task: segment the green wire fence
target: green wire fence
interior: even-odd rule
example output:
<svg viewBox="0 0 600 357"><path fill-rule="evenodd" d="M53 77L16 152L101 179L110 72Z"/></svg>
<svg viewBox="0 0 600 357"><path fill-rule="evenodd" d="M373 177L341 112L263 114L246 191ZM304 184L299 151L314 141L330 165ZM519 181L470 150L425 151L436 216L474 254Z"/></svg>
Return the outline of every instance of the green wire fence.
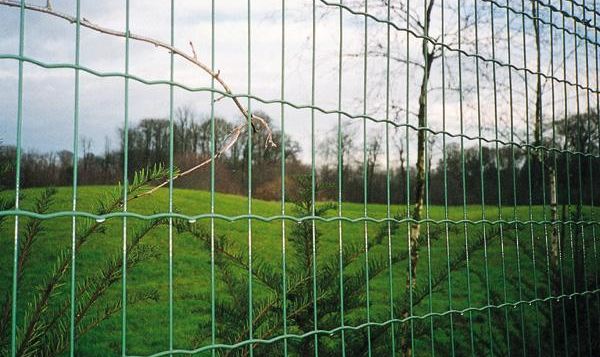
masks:
<svg viewBox="0 0 600 357"><path fill-rule="evenodd" d="M0 53L2 63L18 63L15 138L3 138L0 226L2 245L0 352L7 356L169 356L173 355L250 356L599 356L600 288L596 238L600 167L599 8L594 0L373 0L237 2L232 4L210 1L210 14L197 14L198 22L210 23L210 52L177 47L177 12L181 3L171 0L168 42L130 31L130 0L121 4L125 20L121 28L109 28L81 16L81 0L68 13L54 9L55 4L0 0L0 17L16 16L20 27L11 32L18 40L18 53ZM27 118L27 70L73 71L72 149L66 189L28 183L24 166L28 154L22 142ZM80 143L81 76L121 80L124 92L116 176L112 186L88 186L82 178L85 153ZM132 86L168 88L168 124L165 130L165 160L137 165L136 123L130 120ZM48 62L26 52L28 16L33 14L72 24L74 32L74 60L69 63ZM234 50L245 61L246 90L230 87L231 74L220 72L217 62L219 34L220 6L244 12L245 45ZM178 93L209 97L205 156L196 155L191 166L180 165L185 149L179 149ZM107 72L81 64L82 30L124 40L123 71ZM268 65L279 71L279 79L254 75L257 57L252 44L267 34L256 32L256 8L269 5L278 24L279 40L271 42ZM169 53L169 78L157 80L134 74L130 47L142 42ZM299 89L286 84L298 51L307 53L309 73L302 74L310 87L308 101L297 100ZM193 66L211 83L195 88L176 80L176 62L181 60ZM218 104L227 100L244 119L223 133ZM234 163L245 194L221 188L221 171ZM303 48L298 48L294 35L300 13L309 14L300 23L311 33ZM268 97L252 94L266 82L277 82L278 95ZM197 180L202 171L205 191L182 190L177 184ZM305 158L291 157L295 141L304 139ZM262 170L275 173L265 194ZM325 79L320 61L333 65ZM275 160L259 161L269 151ZM277 202L259 199L268 194ZM68 244L56 238L68 236Z"/></svg>

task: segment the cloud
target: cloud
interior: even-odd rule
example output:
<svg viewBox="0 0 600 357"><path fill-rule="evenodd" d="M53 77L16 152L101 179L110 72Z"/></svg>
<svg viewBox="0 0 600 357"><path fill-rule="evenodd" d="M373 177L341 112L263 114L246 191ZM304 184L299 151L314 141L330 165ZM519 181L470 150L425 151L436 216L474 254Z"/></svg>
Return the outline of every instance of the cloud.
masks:
<svg viewBox="0 0 600 357"><path fill-rule="evenodd" d="M56 150L70 147L65 133L72 133L74 100L74 75L72 70L45 69L27 64L24 71L24 138L24 146L41 150ZM269 100L280 99L281 75L281 20L277 15L279 2L271 1L252 2L251 73L251 94ZM215 13L215 67L236 93L248 93L248 56L246 8L242 2L224 2L218 4ZM120 78L99 78L86 74L81 74L80 109L81 135L95 138L96 150L101 150L103 139L99 134L112 135L122 123L124 108L116 109L123 105L123 85L119 85ZM287 8L285 83L286 99L305 105L310 104L310 45L311 27L307 27L310 7ZM75 27L64 20L33 12L26 11L25 55L48 64L64 63L73 65L75 58ZM210 63L211 47L211 27L209 2L178 2L175 14L175 42L178 47L190 52L188 41L193 40L200 60ZM81 28L80 65L101 72L123 72L125 59L124 40ZM131 2L131 32L169 42L171 28L168 2ZM168 80L170 73L170 53L151 45L132 41L130 47L130 74L149 80ZM132 81L130 87L130 114L133 122L144 117L164 117L168 115L168 85L146 86ZM123 6L119 1L82 3L81 13L84 18L104 26L120 30L124 28ZM210 77L196 67L177 59L174 68L174 80L191 88L210 87ZM18 49L18 9L0 7L2 23L12 23L3 42L2 52L15 54ZM332 104L337 81L331 70L335 61L326 61L319 51L317 68L318 89L329 93L325 100ZM178 90L175 91L175 105L191 105L204 114L210 111L209 93ZM304 142L309 111L286 109L288 133ZM7 137L7 142L14 142L16 103L14 96L4 95L0 100L8 124L3 136ZM5 93L14 93L17 82L14 60L2 60L0 89ZM337 24L331 21L320 21L317 30L324 35L317 38L319 50L330 55L336 38L329 33ZM237 121L240 115L229 101L223 100L216 105L217 114ZM280 105L267 105L253 101L252 108L265 110L279 122ZM74 9L61 2L55 5L57 11L72 13Z"/></svg>
<svg viewBox="0 0 600 357"><path fill-rule="evenodd" d="M417 111L421 69L412 66L407 79L406 64L392 61L389 74L384 57L369 57L367 65L366 98L363 92L365 84L362 53L365 39L363 17L343 12L342 94L339 96L339 9L317 2L314 83L313 97L312 6L307 2L286 2L285 48L282 48L281 2L277 0L252 0L251 5L251 48L248 47L248 26L247 1L215 1L215 22L214 65L235 93L254 95L268 101L281 99L282 73L281 54L285 52L283 87L286 100L299 107L313 104L328 111L337 110L339 97L343 111L355 115L362 114L365 99L367 114L380 120L386 118L386 89L389 81L391 110L388 119L404 123L406 110L412 113ZM25 147L44 151L71 147L74 103L74 71L66 69L45 69L27 63L24 68L24 127ZM176 1L173 29L171 25L170 2L155 0L130 3L130 29L134 33L170 42L172 29L176 46L190 53L189 41L193 42L200 60L210 66L212 51L211 1ZM115 134L124 121L124 78L102 78L81 72L80 106L81 135L94 138L94 151L102 150L105 135L117 142ZM24 55L49 64L73 64L75 60L75 25L47 15L27 11L26 15ZM462 56L463 96L452 90L446 91L444 101L440 90L431 90L429 96L429 126L435 130L442 130L442 110L445 105L446 131L460 132L461 112L467 135L477 136L477 97L474 89L476 61L473 57ZM123 73L125 69L125 40L81 28L80 65L102 73ZM169 80L171 54L153 45L130 41L129 73L149 81ZM167 117L169 113L169 85L148 86L131 80L128 113L132 123L146 117ZM3 58L0 62L0 117L3 123L0 134L9 144L15 141L16 115L17 61ZM125 9L122 1L81 2L81 16L90 21L122 32L125 28ZM285 131L302 144L304 161L310 161L312 111L285 105ZM6 34L0 41L0 54L17 54L19 42L19 9L0 6L0 31ZM176 57L173 74L175 81L191 88L209 88L211 83L208 74ZM190 105L203 117L211 111L210 93L206 91L191 91L175 88L173 106ZM485 114L481 120L488 128L493 127L491 67L480 62L482 76L480 97L487 98L479 103ZM404 55L409 51L413 60L420 61L420 40L410 37L407 50L406 33L392 29L391 54ZM524 126L525 104L523 72L513 70L515 130ZM314 114L315 140L324 141L337 123L337 114L324 114L316 110ZM367 39L369 46L386 45L387 24L369 21ZM240 114L229 99L215 103L215 114L233 121L241 120ZM447 51L446 84L457 86L458 65L456 52ZM250 106L267 112L279 126L282 106L253 100ZM440 87L442 83L441 59L432 67L431 88ZM74 14L76 1L53 1L56 11ZM356 126L356 143L362 146L361 119L343 118L344 124ZM498 81L505 83L509 71L504 66L497 69ZM384 124L369 124L367 136L384 129ZM499 100L499 115L507 115L507 100ZM385 12L372 6L368 11L380 18L385 18ZM481 50L489 57L489 41L482 40ZM506 51L499 45L496 55L504 61ZM506 98L507 88L497 88L498 98ZM435 8L434 19L440 19L440 8ZM411 114L408 119L410 124L416 125L416 118ZM487 24L481 31L482 38L486 35ZM530 55L527 65L530 69L533 65ZM518 50L512 62L518 63ZM402 28L402 22L395 18L395 23ZM44 6L45 0L33 2ZM248 70L248 50L251 66ZM516 41L515 48L523 49Z"/></svg>

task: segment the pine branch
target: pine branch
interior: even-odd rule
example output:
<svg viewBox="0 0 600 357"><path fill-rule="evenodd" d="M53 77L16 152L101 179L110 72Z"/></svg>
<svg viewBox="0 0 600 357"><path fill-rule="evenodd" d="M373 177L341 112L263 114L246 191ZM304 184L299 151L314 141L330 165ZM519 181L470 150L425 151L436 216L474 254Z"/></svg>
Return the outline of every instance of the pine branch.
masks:
<svg viewBox="0 0 600 357"><path fill-rule="evenodd" d="M90 309L108 289L122 278L123 269L123 260L121 254L116 254L114 257L106 261L104 268L100 269L99 273L95 276L85 280L84 284L80 284L77 289L76 296L76 301L80 302L81 307L77 312L76 324L78 324L83 320ZM126 249L127 255L127 269L132 268L144 261L157 257L158 253L156 247L143 245L140 244L142 238L155 228L168 222L165 218L152 221L136 229L131 236ZM70 307L70 299L67 299L61 308L50 321L45 332L48 332L58 320L66 316L67 311Z"/></svg>
<svg viewBox="0 0 600 357"><path fill-rule="evenodd" d="M56 357L62 355L69 346L68 333L70 326L61 322L54 331L50 331L44 338L44 347L40 355L43 357ZM83 322L76 323L76 338L78 339L85 335L105 321L121 310L123 306L121 298L117 298L114 302L108 304L93 317ZM142 303L155 302L159 300L159 295L157 290L151 290L146 292L128 294L127 299L127 306L133 306Z"/></svg>
<svg viewBox="0 0 600 357"><path fill-rule="evenodd" d="M42 220L33 218L27 220L22 233L24 236L19 239L19 258L17 264L17 284L20 282L24 273L24 267L29 257L32 246L35 244L37 236L42 232ZM57 193L55 188L46 188L41 195L35 198L34 207L33 211L38 214L42 214L46 213L52 201L53 196ZM8 328L11 310L11 296L8 288L6 291L0 322L0 335L4 343L4 336L8 336L8 331L4 330ZM1 211L5 207L0 207Z"/></svg>
<svg viewBox="0 0 600 357"><path fill-rule="evenodd" d="M267 287L276 292L281 292L281 287L277 282L281 281L281 276L273 271L275 271L269 263L257 257L253 257L252 275ZM245 271L249 271L248 261L244 253L239 250L234 249L226 236L221 235L214 238L214 246L215 252L238 266ZM182 220L178 220L175 224L178 230L182 232L188 232L205 244L208 249L211 249L211 237L206 230Z"/></svg>
<svg viewBox="0 0 600 357"><path fill-rule="evenodd" d="M66 273L71 262L71 255L64 251L59 254L58 260L50 276L39 289L38 293L34 298L34 302L30 307L33 311L30 312L30 319L25 319L25 327L17 352L17 356L22 357L29 351L33 350L35 343L31 345L31 341L35 341L38 332L44 331L43 320L44 315L48 307L49 301L57 288L62 285L61 281ZM134 175L134 179L132 183L128 188L128 194L133 194L144 187L147 183L152 181L164 174L164 170L160 166L155 166L153 170L141 170ZM95 221L86 219L87 224L79 231L76 237L75 254L79 252L81 248L88 240L93 233L103 233L103 221ZM109 200L98 203L98 214L105 214L114 211L122 205L122 197L113 195Z"/></svg>

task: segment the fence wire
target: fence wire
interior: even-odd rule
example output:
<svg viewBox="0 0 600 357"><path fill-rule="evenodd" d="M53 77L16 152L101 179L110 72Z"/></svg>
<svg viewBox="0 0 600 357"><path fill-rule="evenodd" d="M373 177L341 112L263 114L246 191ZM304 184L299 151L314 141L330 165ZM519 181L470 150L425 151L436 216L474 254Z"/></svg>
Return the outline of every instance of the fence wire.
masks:
<svg viewBox="0 0 600 357"><path fill-rule="evenodd" d="M600 351L595 335L600 329L596 206L600 163L599 16L596 1L538 0L485 0L311 1L270 3L280 34L257 33L254 12L261 2L210 3L210 14L197 14L210 24L210 56L177 47L177 2L170 0L169 37L166 42L132 32L130 0L124 1L124 30L101 26L81 16L81 1L68 13L25 1L0 0L0 17L18 12L18 53L0 53L3 63L18 62L14 152L2 179L14 185L1 192L12 201L0 207L2 243L13 250L4 256L0 351L7 356L119 355L124 356L216 355L223 356L420 356L550 356L597 356ZM59 210L48 210L54 190L31 204L38 191L23 185L26 70L36 67L45 71L68 70L74 72L70 190ZM81 75L122 81L123 96L119 187L96 209L81 197L90 197L81 181ZM187 213L180 209L177 156L177 94L209 95L207 177L209 193ZM131 165L132 129L130 95L132 86L168 87L168 155L163 167L158 161L143 170ZM33 14L71 23L75 31L73 63L53 63L26 53L27 18ZM217 66L218 43L224 34L217 31L221 6L245 13L245 48L235 48L246 83L230 90ZM83 30L124 40L123 71L109 72L80 64ZM168 79L148 78L131 71L131 46L139 41L169 52ZM220 164L240 141L245 194L223 202L218 189ZM265 78L255 75L256 57L252 46L268 34L270 66L279 70L278 97L255 94ZM256 146L276 152L277 179L270 189L276 195L277 205L257 199L260 154ZM311 87L304 102L285 80L294 74L288 65L301 50L307 51L305 81ZM119 254L95 275L86 267L84 244L104 255L107 242L120 242ZM246 119L221 139L217 105L229 99ZM184 59L204 72L211 84L195 87L176 79L176 62ZM53 257L50 237L68 219L69 245ZM310 14L301 25L311 29L303 50L296 47L297 10ZM158 291L146 295L138 289L137 269L158 269L166 273L142 277ZM292 141L304 136L305 163L287 160ZM141 248L141 238L156 228L162 238L155 249ZM208 271L177 272L179 254ZM273 108L275 119L261 126L261 106ZM280 126L273 147L264 144L264 132ZM328 79L324 79L320 61L335 63ZM330 134L328 156L325 160L320 136ZM183 284L181 276L199 274L195 286ZM105 234L103 243L88 244L94 234ZM331 38L334 46L319 47L321 38ZM147 193L148 188L164 181L163 189ZM32 255L33 245L49 253ZM324 130L325 117L335 125ZM303 134L297 130L301 112Z"/></svg>

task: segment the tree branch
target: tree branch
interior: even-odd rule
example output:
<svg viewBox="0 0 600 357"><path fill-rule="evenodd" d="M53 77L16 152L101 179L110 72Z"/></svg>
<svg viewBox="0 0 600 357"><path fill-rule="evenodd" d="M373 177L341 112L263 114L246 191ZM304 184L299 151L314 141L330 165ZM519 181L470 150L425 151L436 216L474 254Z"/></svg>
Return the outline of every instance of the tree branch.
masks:
<svg viewBox="0 0 600 357"><path fill-rule="evenodd" d="M244 107L228 85L220 76L220 71L214 72L209 66L198 60L193 44L190 40L192 55L188 54L182 50L156 39L127 32L119 31L98 25L84 18L79 18L63 13L55 11L50 5L45 7L29 4L22 4L19 2L11 0L0 0L0 5L4 5L10 7L19 7L23 6L25 9L46 14L66 20L72 24L77 22L81 26L98 32L117 37L121 37L151 44L164 49L183 58L196 66L213 78L220 84L224 91L231 99L244 117L251 119L249 121L254 130L254 121L257 121L267 132L265 143L265 147L277 147L272 138L272 132L266 120L258 115L251 113ZM239 137L246 124L245 122L232 130L229 137L234 139L228 143L213 157L177 175L145 193L132 197L132 199L151 194L159 188L163 187L171 181L184 176L206 165L212 161L217 159L222 153L231 147Z"/></svg>
<svg viewBox="0 0 600 357"><path fill-rule="evenodd" d="M397 62L401 63L408 64L424 69L424 67L422 63L408 59L391 55L389 55L389 58L394 61ZM368 56L376 57L380 57L387 58L388 54L385 52L379 52L375 50L366 51ZM346 56L351 57L363 57L365 53L358 53L354 54L349 54ZM377 44L379 48L382 48L381 44Z"/></svg>

